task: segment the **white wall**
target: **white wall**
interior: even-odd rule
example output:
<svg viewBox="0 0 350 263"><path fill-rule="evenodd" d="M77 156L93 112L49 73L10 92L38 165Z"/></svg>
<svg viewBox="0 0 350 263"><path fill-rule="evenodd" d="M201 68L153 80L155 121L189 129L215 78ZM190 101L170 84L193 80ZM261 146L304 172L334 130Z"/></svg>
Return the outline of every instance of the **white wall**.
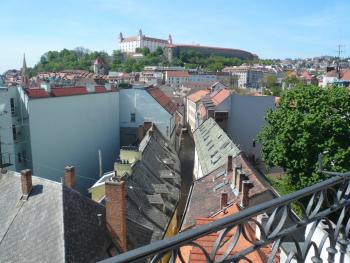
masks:
<svg viewBox="0 0 350 263"><path fill-rule="evenodd" d="M196 126L197 120L196 116L197 112L197 104L192 101L187 99L187 122L192 132L197 128Z"/></svg>
<svg viewBox="0 0 350 263"><path fill-rule="evenodd" d="M134 89L126 89L120 90L120 127L126 128L131 127L137 127L142 124L146 121L150 121L154 123L163 135L170 140L171 133L175 126L175 118L160 105L146 90L142 89L132 88ZM131 122L131 114L135 112L135 122Z"/></svg>
<svg viewBox="0 0 350 263"><path fill-rule="evenodd" d="M86 179L81 177L77 177L77 189L85 194L88 188L95 182L99 175L98 154L98 150L101 149L103 157L103 167L105 171L113 170L113 165L119 152L119 143L120 139L119 130L119 92L103 93L51 98L30 99L28 105L30 116L29 120L33 167L33 171L34 175L57 181L59 181L63 174L63 170L66 165L74 165L78 176L90 177L92 180Z"/></svg>
<svg viewBox="0 0 350 263"><path fill-rule="evenodd" d="M202 170L199 160L197 150L197 148L195 148L194 166L193 171L193 179L196 180L203 177L203 173Z"/></svg>
<svg viewBox="0 0 350 263"><path fill-rule="evenodd" d="M260 159L261 155L260 153L261 149L261 145L256 142L256 147L253 147L253 141L257 136L260 131L266 122L264 118L269 108L275 109L274 96L242 96L231 93L231 108L229 114L228 133L231 138L236 145L238 144L243 151L248 154L254 154L256 158Z"/></svg>
<svg viewBox="0 0 350 263"><path fill-rule="evenodd" d="M12 120L10 104L11 93L11 89L15 90L15 88L10 88L0 87L0 142L1 152L3 155L3 162L6 163L8 162L8 156L10 159L10 163L13 164L5 169L16 170L15 162L16 158L15 150L12 131L12 124L13 126Z"/></svg>

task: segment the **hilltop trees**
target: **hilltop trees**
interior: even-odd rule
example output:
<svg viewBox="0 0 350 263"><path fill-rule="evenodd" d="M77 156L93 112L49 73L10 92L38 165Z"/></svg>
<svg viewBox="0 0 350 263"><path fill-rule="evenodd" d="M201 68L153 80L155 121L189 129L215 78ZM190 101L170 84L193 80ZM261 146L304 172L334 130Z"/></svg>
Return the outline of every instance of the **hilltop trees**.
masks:
<svg viewBox="0 0 350 263"><path fill-rule="evenodd" d="M262 153L266 164L270 166L278 166L284 168L290 181L290 185L296 189L302 188L324 179L321 174L317 172L317 159L319 153L324 153L324 167L326 170L342 172L350 170L350 96L348 91L341 87L331 87L323 89L316 86L297 86L295 89L289 90L282 94L279 106L275 110L268 113L266 118L267 124L259 135L259 139L263 146Z"/></svg>
<svg viewBox="0 0 350 263"><path fill-rule="evenodd" d="M248 62L237 58L228 58L214 55L206 56L194 50L185 51L181 52L178 58L173 58L170 62L164 55L163 48L159 47L154 51L152 53L149 48L138 48L136 51L144 56L132 57L128 57L120 51L113 51L112 56L103 51L91 51L83 47L79 47L73 50L64 49L60 51L49 51L41 56L40 60L30 71L31 76L35 75L40 72L46 71L77 70L83 70L92 71L92 64L97 57L103 60L107 69L114 71L121 71L125 72L142 71L144 66L156 65L163 66L183 66L186 68L200 68L206 71L216 72L221 70L227 66L238 66L246 62Z"/></svg>
<svg viewBox="0 0 350 263"><path fill-rule="evenodd" d="M39 72L48 71L57 71L73 69L84 70L91 70L91 66L93 62L96 58L101 58L108 66L109 58L108 53L101 51L99 52L95 51L91 51L81 47L79 47L73 50L64 49L60 51L50 51L41 56L39 63L35 65L31 72L32 76Z"/></svg>

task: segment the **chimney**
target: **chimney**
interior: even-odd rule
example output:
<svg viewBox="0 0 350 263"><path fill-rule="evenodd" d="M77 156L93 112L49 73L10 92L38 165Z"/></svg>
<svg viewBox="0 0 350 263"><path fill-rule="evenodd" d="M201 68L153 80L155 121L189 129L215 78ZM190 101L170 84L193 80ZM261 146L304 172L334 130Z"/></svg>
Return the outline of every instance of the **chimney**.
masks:
<svg viewBox="0 0 350 263"><path fill-rule="evenodd" d="M215 117L215 114L214 109L208 109L207 113L207 117L210 118L210 117L213 118Z"/></svg>
<svg viewBox="0 0 350 263"><path fill-rule="evenodd" d="M21 171L21 183L22 193L23 199L27 200L30 193L32 189L32 173L30 169L26 169Z"/></svg>
<svg viewBox="0 0 350 263"><path fill-rule="evenodd" d="M241 205L243 208L247 208L249 205L249 190L253 187L253 183L252 182L248 180L244 180L242 183L242 190L241 201Z"/></svg>
<svg viewBox="0 0 350 263"><path fill-rule="evenodd" d="M73 166L66 166L64 170L64 185L69 188L74 189L75 187L75 167Z"/></svg>
<svg viewBox="0 0 350 263"><path fill-rule="evenodd" d="M233 159L232 155L228 155L227 162L227 174L233 171L232 160Z"/></svg>
<svg viewBox="0 0 350 263"><path fill-rule="evenodd" d="M143 125L139 125L138 130L138 140L139 142L143 139L144 135L144 126Z"/></svg>
<svg viewBox="0 0 350 263"><path fill-rule="evenodd" d="M153 126L152 122L144 122L143 126L144 128L144 134L147 133L148 130L151 129L152 125Z"/></svg>
<svg viewBox="0 0 350 263"><path fill-rule="evenodd" d="M227 208L228 200L228 193L224 192L221 193L220 204L220 209L223 210L226 206Z"/></svg>
<svg viewBox="0 0 350 263"><path fill-rule="evenodd" d="M242 166L240 165L236 166L235 165L234 180L234 185L237 190L238 190L239 187L237 187L238 185L238 174L240 173L237 171L242 169Z"/></svg>
<svg viewBox="0 0 350 263"><path fill-rule="evenodd" d="M107 227L111 235L114 242L116 242L123 251L126 251L127 247L126 236L126 205L125 186L125 182L123 181L112 180L105 183L106 205L106 219Z"/></svg>
<svg viewBox="0 0 350 263"><path fill-rule="evenodd" d="M237 182L236 187L237 190L240 194L242 190L242 184L245 179L246 181L246 175L242 172L240 172L237 177L236 184Z"/></svg>

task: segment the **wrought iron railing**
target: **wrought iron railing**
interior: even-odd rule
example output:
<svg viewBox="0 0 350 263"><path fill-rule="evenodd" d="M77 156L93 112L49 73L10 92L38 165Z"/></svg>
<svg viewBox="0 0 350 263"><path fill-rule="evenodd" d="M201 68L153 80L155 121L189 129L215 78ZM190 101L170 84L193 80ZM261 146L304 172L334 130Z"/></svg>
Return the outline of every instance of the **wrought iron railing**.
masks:
<svg viewBox="0 0 350 263"><path fill-rule="evenodd" d="M350 222L349 218L350 192L350 172L342 173L322 172L332 177L324 181L285 196L280 197L246 209L213 222L178 234L168 239L161 240L139 248L102 261L104 263L129 262L159 262L167 254L171 253L170 262L189 262L184 259L180 249L186 246L199 247L208 262L237 262L244 258L249 262L247 255L264 247L270 246L267 262L274 262L279 255L282 262L324 262L349 262L347 250L349 242ZM195 240L202 237L215 232L219 233L218 238L209 252ZM254 225L260 230L260 239L251 239L245 231L247 224ZM249 247L235 253L231 253L237 249L240 237L244 237L250 243ZM255 217L267 212L268 216L265 223L258 222ZM292 245L289 251L283 248L287 242ZM234 228L235 233L231 238L226 235ZM292 210L298 206L298 217ZM216 253L224 247L226 249L224 253ZM321 224L322 232L318 231ZM285 255L282 260L281 253Z"/></svg>

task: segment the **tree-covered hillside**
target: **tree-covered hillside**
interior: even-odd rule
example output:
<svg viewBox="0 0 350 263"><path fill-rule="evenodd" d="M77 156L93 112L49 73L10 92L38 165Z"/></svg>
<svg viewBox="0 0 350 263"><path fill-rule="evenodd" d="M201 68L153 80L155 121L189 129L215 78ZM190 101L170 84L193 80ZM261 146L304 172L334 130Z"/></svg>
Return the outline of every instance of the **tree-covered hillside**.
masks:
<svg viewBox="0 0 350 263"><path fill-rule="evenodd" d="M156 65L167 66L183 66L187 68L201 68L207 71L217 71L221 70L226 66L237 66L248 61L243 61L237 58L228 58L217 56L212 56L206 57L196 51L182 52L179 57L170 61L163 55L163 51L160 47L152 53L148 48L142 48L137 51L144 56L138 58L128 57L124 55L119 51L114 51L112 55L110 55L103 51L91 51L82 47L79 47L73 50L64 49L60 51L50 51L41 56L40 60L30 71L31 76L35 75L40 72L47 71L57 71L73 69L78 70L86 70L91 71L94 60L98 58L103 60L108 70L128 72L143 70L144 66ZM253 61L263 64L271 64L271 61Z"/></svg>

